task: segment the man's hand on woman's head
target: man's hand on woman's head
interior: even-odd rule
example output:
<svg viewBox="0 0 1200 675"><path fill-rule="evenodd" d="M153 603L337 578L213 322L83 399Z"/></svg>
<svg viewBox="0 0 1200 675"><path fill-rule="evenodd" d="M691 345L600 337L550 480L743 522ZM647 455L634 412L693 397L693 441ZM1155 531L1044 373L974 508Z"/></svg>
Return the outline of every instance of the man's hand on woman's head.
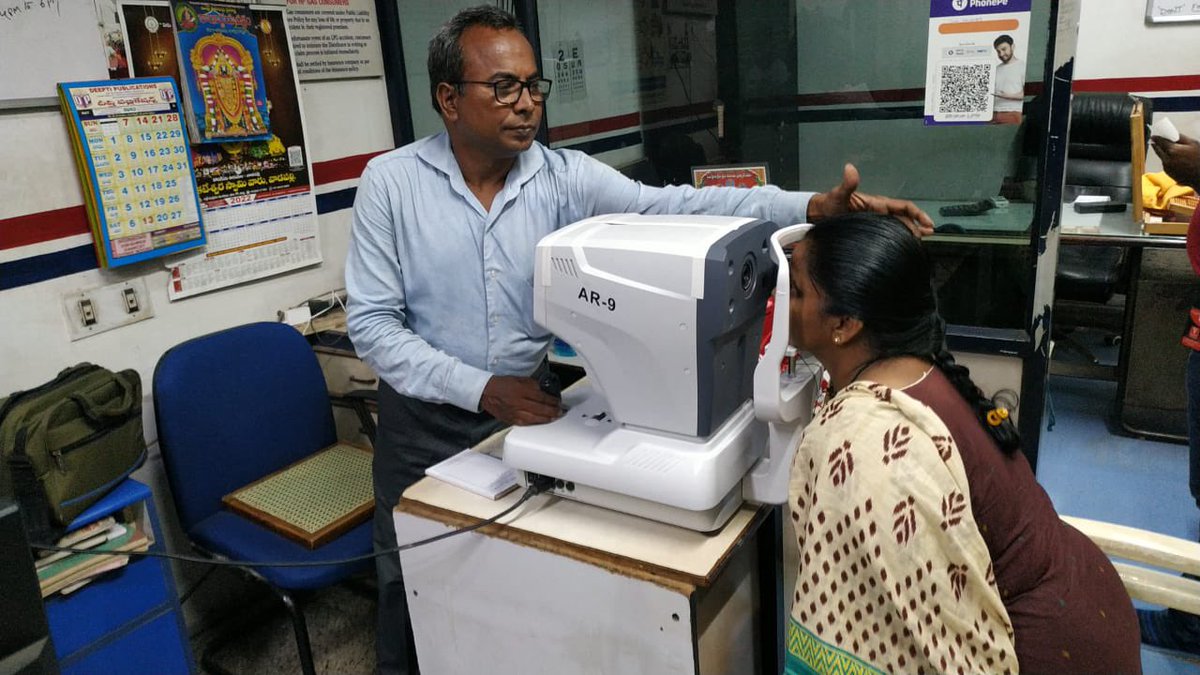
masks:
<svg viewBox="0 0 1200 675"><path fill-rule="evenodd" d="M1164 170L1172 179L1181 184L1200 190L1200 141L1191 137L1180 135L1178 142L1172 142L1160 136L1151 137L1151 144L1156 154L1161 158Z"/></svg>
<svg viewBox="0 0 1200 675"><path fill-rule="evenodd" d="M916 236L921 237L932 234L934 226L932 219L911 201L869 194L858 191L860 179L857 169L851 164L847 163L844 168L842 182L830 191L814 195L808 205L808 221L813 222L828 217L851 212L868 212L893 216L904 222Z"/></svg>

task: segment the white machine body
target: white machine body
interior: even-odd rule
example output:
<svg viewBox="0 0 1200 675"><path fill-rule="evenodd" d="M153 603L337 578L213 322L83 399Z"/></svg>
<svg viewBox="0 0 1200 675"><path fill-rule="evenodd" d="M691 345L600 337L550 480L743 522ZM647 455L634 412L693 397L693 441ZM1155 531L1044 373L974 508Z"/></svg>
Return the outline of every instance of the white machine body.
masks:
<svg viewBox="0 0 1200 675"><path fill-rule="evenodd" d="M788 279L781 235L798 239L808 227L777 229L772 223L756 219L707 216L610 215L583 220L545 237L537 246L534 281L534 319L575 348L588 372L588 381L564 395L565 415L551 424L513 428L505 439L504 460L524 478L528 472L555 479L554 494L705 532L720 528L745 500L779 504L786 500L787 477L800 431L809 418L815 385L809 372L796 379L781 373L779 365L787 343ZM760 363L758 352L766 298L774 292L776 299L772 346ZM759 405L759 390L773 402Z"/></svg>

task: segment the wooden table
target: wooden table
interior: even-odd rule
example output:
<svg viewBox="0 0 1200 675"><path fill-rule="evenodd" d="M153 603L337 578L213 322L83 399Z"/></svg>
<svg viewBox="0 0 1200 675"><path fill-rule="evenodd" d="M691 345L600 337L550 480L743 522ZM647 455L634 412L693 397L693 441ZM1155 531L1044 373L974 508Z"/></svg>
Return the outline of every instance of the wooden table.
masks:
<svg viewBox="0 0 1200 675"><path fill-rule="evenodd" d="M424 675L471 673L636 674L781 672L783 604L779 545L781 533L780 507L742 507L721 531L708 535L542 494L495 525L401 553L420 667ZM395 512L397 539L403 544L491 518L518 500L520 490L493 502L428 477L405 491Z"/></svg>

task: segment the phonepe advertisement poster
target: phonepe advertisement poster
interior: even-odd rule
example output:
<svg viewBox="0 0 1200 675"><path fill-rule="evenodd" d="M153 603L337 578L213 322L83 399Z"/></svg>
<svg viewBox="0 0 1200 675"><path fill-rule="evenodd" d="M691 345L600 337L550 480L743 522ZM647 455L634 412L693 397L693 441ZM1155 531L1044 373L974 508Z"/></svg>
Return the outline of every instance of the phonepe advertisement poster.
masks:
<svg viewBox="0 0 1200 675"><path fill-rule="evenodd" d="M1021 122L1026 73L1031 0L931 0L930 13L924 115L925 125L1000 124L1017 124Z"/></svg>

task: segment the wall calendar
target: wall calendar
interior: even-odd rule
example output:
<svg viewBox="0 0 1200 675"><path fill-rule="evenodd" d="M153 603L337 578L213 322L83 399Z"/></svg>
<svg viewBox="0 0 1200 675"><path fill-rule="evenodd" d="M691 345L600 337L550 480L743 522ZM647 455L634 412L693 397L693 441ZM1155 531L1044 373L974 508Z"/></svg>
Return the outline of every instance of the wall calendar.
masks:
<svg viewBox="0 0 1200 675"><path fill-rule="evenodd" d="M59 93L80 175L100 267L116 267L205 245L205 240L186 126L181 114L178 93L171 77L59 83Z"/></svg>

